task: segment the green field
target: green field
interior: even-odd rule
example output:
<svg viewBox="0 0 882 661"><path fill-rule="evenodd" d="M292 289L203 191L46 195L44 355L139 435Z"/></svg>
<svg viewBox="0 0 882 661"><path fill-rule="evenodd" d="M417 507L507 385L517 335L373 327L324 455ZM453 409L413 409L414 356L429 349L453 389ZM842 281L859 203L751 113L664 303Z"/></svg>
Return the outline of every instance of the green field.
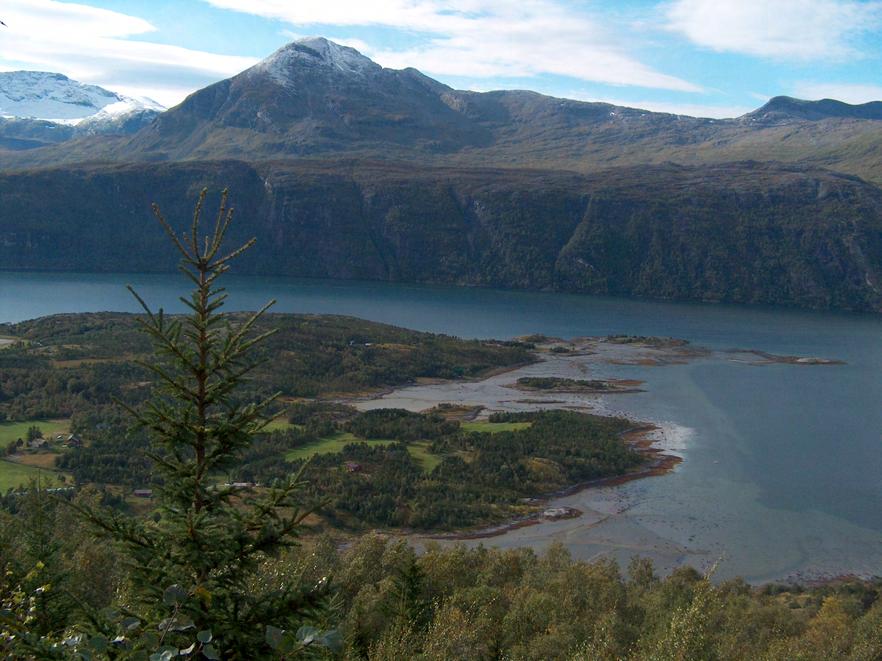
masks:
<svg viewBox="0 0 882 661"><path fill-rule="evenodd" d="M19 438L25 439L30 426L35 425L41 429L44 438L50 441L55 434L65 432L69 430L70 421L66 419L54 419L52 420L33 420L22 422L6 422L0 423L0 450L5 449L9 442L17 440Z"/></svg>
<svg viewBox="0 0 882 661"><path fill-rule="evenodd" d="M300 425L294 425L289 422L286 417L282 416L270 420L263 430L267 432L279 431L283 431L294 428L296 428Z"/></svg>
<svg viewBox="0 0 882 661"><path fill-rule="evenodd" d="M443 460L443 456L431 453L428 449L430 443L426 442L416 442L408 445L408 452L421 466L426 473L431 472Z"/></svg>
<svg viewBox="0 0 882 661"><path fill-rule="evenodd" d="M318 442L291 450L286 455L286 461L294 461L307 458L319 454L332 454L341 452L346 444L363 442L373 446L391 445L395 440L381 439L364 440L348 432L340 432L332 436L324 438ZM408 444L408 452L421 466L425 472L429 472L440 463L443 457L428 452L429 442L416 442Z"/></svg>
<svg viewBox="0 0 882 661"><path fill-rule="evenodd" d="M496 423L484 421L475 421L461 423L461 427L464 431L471 432L496 433L501 432L522 430L531 426L532 422L500 422Z"/></svg>
<svg viewBox="0 0 882 661"><path fill-rule="evenodd" d="M5 460L0 460L0 493L5 493L8 489L15 488L27 485L31 479L41 476L41 481L44 485L52 487L58 486L57 477L58 473L34 467L19 464Z"/></svg>
<svg viewBox="0 0 882 661"><path fill-rule="evenodd" d="M348 432L339 432L331 436L322 439L318 442L293 449L286 454L286 461L294 461L308 458L317 454L331 454L341 452L344 446L351 443L365 442L369 445L388 445L396 442L391 440L367 440L361 439Z"/></svg>

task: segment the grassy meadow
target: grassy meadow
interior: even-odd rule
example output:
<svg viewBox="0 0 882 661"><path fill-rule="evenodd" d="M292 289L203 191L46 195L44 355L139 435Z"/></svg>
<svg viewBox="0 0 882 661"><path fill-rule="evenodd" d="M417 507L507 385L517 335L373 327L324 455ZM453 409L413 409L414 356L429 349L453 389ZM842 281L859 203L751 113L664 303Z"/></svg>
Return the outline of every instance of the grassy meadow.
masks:
<svg viewBox="0 0 882 661"><path fill-rule="evenodd" d="M69 419L52 419L50 420L40 419L21 422L4 422L0 423L0 449L4 449L11 442L19 438L26 439L28 428L35 425L41 430L44 438L51 440L56 434L68 432L70 424Z"/></svg>
<svg viewBox="0 0 882 661"><path fill-rule="evenodd" d="M4 459L0 459L0 493L4 493L10 489L15 489L27 485L31 479L40 478L41 482L49 486L57 486L59 473L55 471L39 468L35 466L21 464Z"/></svg>
<svg viewBox="0 0 882 661"><path fill-rule="evenodd" d="M500 422L474 421L472 422L465 422L461 424L461 428L467 432L495 433L522 430L530 427L533 423L529 422Z"/></svg>

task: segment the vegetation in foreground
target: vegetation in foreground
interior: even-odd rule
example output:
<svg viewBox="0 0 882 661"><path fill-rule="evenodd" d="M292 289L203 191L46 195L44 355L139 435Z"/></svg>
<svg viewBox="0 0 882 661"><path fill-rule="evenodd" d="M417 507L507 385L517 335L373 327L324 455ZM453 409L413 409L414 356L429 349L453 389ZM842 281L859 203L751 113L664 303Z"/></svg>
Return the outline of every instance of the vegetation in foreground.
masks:
<svg viewBox="0 0 882 661"><path fill-rule="evenodd" d="M341 552L339 541L325 536L262 562L255 574L255 585L322 585L333 601L325 616L339 634L340 648L313 650L312 658L389 661L407 659L427 661L512 659L520 661L669 660L687 661L872 660L882 658L882 582L843 580L822 586L772 585L756 588L736 579L716 584L688 567L660 579L647 559L635 559L624 572L610 560L587 563L574 560L558 545L539 555L528 549L505 550L429 545L420 555L404 542L369 533ZM84 605L96 610L119 603L120 587L126 583L126 568L112 547L97 541L89 528L69 516L69 510L37 493L16 499L17 513L0 517L0 550L8 571L0 577L0 608L28 606L32 627L50 637L82 627ZM248 657L254 659L299 658L265 649ZM102 494L90 488L77 494L77 502L99 501ZM94 659L125 658L111 653L81 646ZM0 637L0 656L7 652L9 641ZM43 566L29 571L40 557Z"/></svg>
<svg viewBox="0 0 882 661"><path fill-rule="evenodd" d="M213 475L234 465L266 423L265 414L277 394L249 404L233 398L244 378L257 367L251 350L273 334L254 328L266 308L234 320L221 312L227 295L217 284L232 260L249 248L253 240L228 253L222 244L233 217L224 192L213 231L203 236L199 228L204 190L194 213L191 232L179 238L154 205L154 213L181 255L181 270L194 285L191 295L183 300L191 313L174 319L154 311L132 290L145 312L138 325L154 346L154 356L135 364L154 378L151 396L136 407L118 401L149 440L144 454L159 475L156 506L149 517L128 516L97 502L45 500L36 485L24 495L24 511L35 515L25 520L34 526L49 519L51 510L61 508L86 529L93 539L110 548L123 576L112 604L98 611L63 588L63 575L50 575L57 548L46 536L36 538L34 563L18 572L4 554L0 643L13 658L94 658L168 659L193 655L209 659L244 659L338 646L337 631L320 629L331 606L323 584L261 582L260 565L294 545L305 515L298 496L304 484L295 473L258 494L243 494L213 479ZM68 600L51 604L59 610L41 609L46 594ZM31 595L22 586L29 581L39 581ZM10 539L12 551L29 548Z"/></svg>

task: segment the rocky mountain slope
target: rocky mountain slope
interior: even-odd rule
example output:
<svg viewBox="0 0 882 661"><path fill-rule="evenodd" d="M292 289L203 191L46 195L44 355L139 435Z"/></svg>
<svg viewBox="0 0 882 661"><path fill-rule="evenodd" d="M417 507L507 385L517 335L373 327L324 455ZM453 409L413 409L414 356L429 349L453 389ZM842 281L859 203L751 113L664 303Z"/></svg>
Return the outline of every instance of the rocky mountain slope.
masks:
<svg viewBox="0 0 882 661"><path fill-rule="evenodd" d="M142 161L242 159L252 161L290 158L339 156L406 161L433 166L528 167L589 172L620 166L674 162L692 165L747 160L803 163L839 170L882 184L882 103L854 106L831 100L809 102L778 96L756 111L731 120L705 119L550 97L527 91L472 92L455 90L412 69L386 70L354 50L320 38L309 38L288 44L259 64L231 78L201 89L133 136L108 140L78 140L58 148L6 154L9 167L32 167L91 160Z"/></svg>

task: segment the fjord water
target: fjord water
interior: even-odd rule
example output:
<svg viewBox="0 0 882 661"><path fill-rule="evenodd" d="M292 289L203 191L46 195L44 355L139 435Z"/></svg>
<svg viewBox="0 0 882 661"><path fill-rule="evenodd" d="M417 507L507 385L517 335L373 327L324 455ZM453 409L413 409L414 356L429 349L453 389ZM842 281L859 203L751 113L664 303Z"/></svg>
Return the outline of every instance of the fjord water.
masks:
<svg viewBox="0 0 882 661"><path fill-rule="evenodd" d="M346 314L422 330L479 338L508 338L536 332L563 337L616 334L674 336L713 349L757 349L773 353L841 359L845 366L745 365L721 359L702 359L683 366L614 368L621 374L647 379L647 392L615 398L614 407L637 417L672 424L685 431L685 460L673 474L616 487L629 502L629 514L645 528L681 544L688 555L705 564L721 559L719 575L741 575L757 581L797 574L882 574L882 317L699 304L662 303L573 295L395 284L229 276L227 281L233 309L254 309L271 297L278 300L275 311ZM148 302L174 312L183 309L177 297L186 283L174 275L0 273L0 322L16 321L59 312L138 311L124 285L131 282ZM591 555L591 530L570 530L562 539L578 555Z"/></svg>

